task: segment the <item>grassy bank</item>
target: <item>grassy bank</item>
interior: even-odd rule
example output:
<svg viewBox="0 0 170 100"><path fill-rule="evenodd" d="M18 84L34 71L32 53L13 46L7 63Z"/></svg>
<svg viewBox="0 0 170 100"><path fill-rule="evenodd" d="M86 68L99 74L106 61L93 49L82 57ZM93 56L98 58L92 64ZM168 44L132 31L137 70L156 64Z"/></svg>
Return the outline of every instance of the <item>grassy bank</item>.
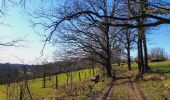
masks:
<svg viewBox="0 0 170 100"><path fill-rule="evenodd" d="M144 75L144 76L138 83L139 88L143 94L146 99L149 100L169 100L170 98L170 61L165 61L161 62L153 62L149 63L149 65L151 69L151 73Z"/></svg>
<svg viewBox="0 0 170 100"><path fill-rule="evenodd" d="M134 82L136 83L138 88L143 96L146 100L170 100L170 61L163 61L161 62L150 62L149 65L151 69L151 73L148 73L143 76L140 80ZM128 87L126 79L118 79L117 82L114 87L113 98L117 100L129 100ZM119 77L119 74L124 73L125 73L130 77L135 78L138 73L137 63L132 63L132 69L131 71L127 71L127 64L123 64L125 65L122 67L116 67L115 65L114 69L115 69L118 76L116 77ZM124 80L124 82L121 81Z"/></svg>

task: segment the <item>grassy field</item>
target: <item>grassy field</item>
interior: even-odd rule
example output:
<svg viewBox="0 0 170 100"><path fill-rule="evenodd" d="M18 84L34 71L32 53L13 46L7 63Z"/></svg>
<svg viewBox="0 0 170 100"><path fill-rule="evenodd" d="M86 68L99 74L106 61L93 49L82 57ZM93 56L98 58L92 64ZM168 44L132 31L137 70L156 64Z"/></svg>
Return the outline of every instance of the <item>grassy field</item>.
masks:
<svg viewBox="0 0 170 100"><path fill-rule="evenodd" d="M139 89L140 89L143 94L147 99L148 100L169 100L170 98L170 61L164 61L162 62L155 62L149 63L149 65L151 68L151 73L144 75L143 79L138 82Z"/></svg>
<svg viewBox="0 0 170 100"><path fill-rule="evenodd" d="M51 76L51 80L50 77L47 77L46 80L46 88L42 88L42 78L34 79L36 80L30 80L29 82L30 90L34 98L36 98L42 96L51 92L56 88L55 85L55 77L57 76ZM85 69L83 70L71 72L73 81L73 83L77 83L80 82L79 77L79 73L80 71L81 81L83 81L89 79L89 77L91 77L93 73L92 74L92 69ZM67 81L67 77L66 73L61 73L63 74L58 74L58 83L59 87L66 85ZM6 98L5 89L5 85L0 85L0 100L5 100ZM99 69L96 68L95 71L95 73L97 73ZM17 86L16 82L15 84L14 82L13 85ZM17 89L16 87L15 91ZM70 83L70 80L69 81Z"/></svg>
<svg viewBox="0 0 170 100"><path fill-rule="evenodd" d="M169 100L170 98L170 61L165 61L161 62L153 62L149 63L149 65L151 68L151 73L145 74L142 79L139 80L135 82L137 85L142 95L148 100ZM47 94L49 94L55 90L55 76L52 76L50 81L50 77L47 77L47 83L46 88L42 88L42 78L40 78L33 80L30 81L29 84L31 92L34 98L38 98ZM114 85L114 90L112 93L112 98L119 100L129 100L130 97L128 88L129 88L128 80L126 79L118 79ZM82 82L84 80L90 79L88 78L92 76L92 69L83 69L85 70L71 72L73 76L73 82L76 84L80 82L79 79L79 73L81 74L81 78ZM114 67L116 70L116 72L119 77L123 77L125 76L120 76L124 74L120 74L119 76L119 73L126 73L128 72L128 76L136 78L135 77L138 73L137 64L133 63L132 66L132 71L128 71L126 65L124 65L123 69L122 67L118 67L114 66ZM87 97L90 96L96 93L96 91L102 91L105 86L105 82L98 82L100 83L94 85L92 90L88 91L85 91L82 96L81 94L77 99L89 98ZM64 72L63 74L58 74L58 81L59 87L66 85L67 81L67 76ZM0 88L0 100L5 100L5 85L1 85ZM99 69L95 69L95 73L99 71ZM83 84L85 83L81 83L83 88L84 85ZM73 87L78 91L76 87Z"/></svg>

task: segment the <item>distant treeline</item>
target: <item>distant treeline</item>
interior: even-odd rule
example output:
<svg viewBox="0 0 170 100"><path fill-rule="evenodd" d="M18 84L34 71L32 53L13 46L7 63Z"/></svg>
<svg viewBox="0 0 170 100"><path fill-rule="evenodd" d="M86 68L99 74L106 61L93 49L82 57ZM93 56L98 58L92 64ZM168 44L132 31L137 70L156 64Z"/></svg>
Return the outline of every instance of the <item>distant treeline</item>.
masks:
<svg viewBox="0 0 170 100"><path fill-rule="evenodd" d="M65 72L73 71L78 70L85 69L90 67L91 66L84 63L83 64L87 65L85 66L83 65L79 63L79 64L73 62L59 61L59 62L43 64L44 65L32 65L16 64L10 64L8 63L4 64L0 64L0 84L4 84L14 82L23 80L25 78L29 79L33 79L41 77L43 77L44 73L48 76L57 74Z"/></svg>

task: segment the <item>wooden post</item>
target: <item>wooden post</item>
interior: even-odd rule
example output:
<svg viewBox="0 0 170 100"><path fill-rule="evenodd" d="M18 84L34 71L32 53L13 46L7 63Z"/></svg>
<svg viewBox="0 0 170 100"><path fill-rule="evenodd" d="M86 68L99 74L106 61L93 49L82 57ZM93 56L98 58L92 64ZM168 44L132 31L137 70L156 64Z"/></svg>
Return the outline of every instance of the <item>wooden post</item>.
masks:
<svg viewBox="0 0 170 100"><path fill-rule="evenodd" d="M79 71L79 80L81 83L81 75Z"/></svg>
<svg viewBox="0 0 170 100"><path fill-rule="evenodd" d="M86 77L86 70L85 72L85 79Z"/></svg>
<svg viewBox="0 0 170 100"><path fill-rule="evenodd" d="M71 76L71 81L70 79L71 86L71 90L72 88L73 82L73 78L72 73L74 72L70 72Z"/></svg>
<svg viewBox="0 0 170 100"><path fill-rule="evenodd" d="M53 88L53 82L54 84L53 80L53 76L51 76L51 80L52 86Z"/></svg>
<svg viewBox="0 0 170 100"><path fill-rule="evenodd" d="M58 77L56 73L56 90L58 87Z"/></svg>
<svg viewBox="0 0 170 100"><path fill-rule="evenodd" d="M89 69L89 76L91 76L91 69Z"/></svg>
<svg viewBox="0 0 170 100"><path fill-rule="evenodd" d="M68 71L66 74L67 80L67 87L68 85L69 81L68 83L69 79L68 80L69 76L68 73L69 75Z"/></svg>
<svg viewBox="0 0 170 100"><path fill-rule="evenodd" d="M46 86L46 73L44 71L43 76L43 88L47 87Z"/></svg>

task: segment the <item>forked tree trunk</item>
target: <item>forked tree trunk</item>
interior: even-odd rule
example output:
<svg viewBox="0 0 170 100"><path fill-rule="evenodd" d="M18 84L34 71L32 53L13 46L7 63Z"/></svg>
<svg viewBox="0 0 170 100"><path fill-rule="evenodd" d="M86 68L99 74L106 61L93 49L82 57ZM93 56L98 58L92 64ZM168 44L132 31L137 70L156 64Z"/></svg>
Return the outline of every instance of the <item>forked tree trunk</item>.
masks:
<svg viewBox="0 0 170 100"><path fill-rule="evenodd" d="M142 38L143 40L142 35L142 28L139 28L138 31L138 66L140 74L141 75L145 74L144 73L145 66L144 65L143 51L143 47L142 43L143 45Z"/></svg>

